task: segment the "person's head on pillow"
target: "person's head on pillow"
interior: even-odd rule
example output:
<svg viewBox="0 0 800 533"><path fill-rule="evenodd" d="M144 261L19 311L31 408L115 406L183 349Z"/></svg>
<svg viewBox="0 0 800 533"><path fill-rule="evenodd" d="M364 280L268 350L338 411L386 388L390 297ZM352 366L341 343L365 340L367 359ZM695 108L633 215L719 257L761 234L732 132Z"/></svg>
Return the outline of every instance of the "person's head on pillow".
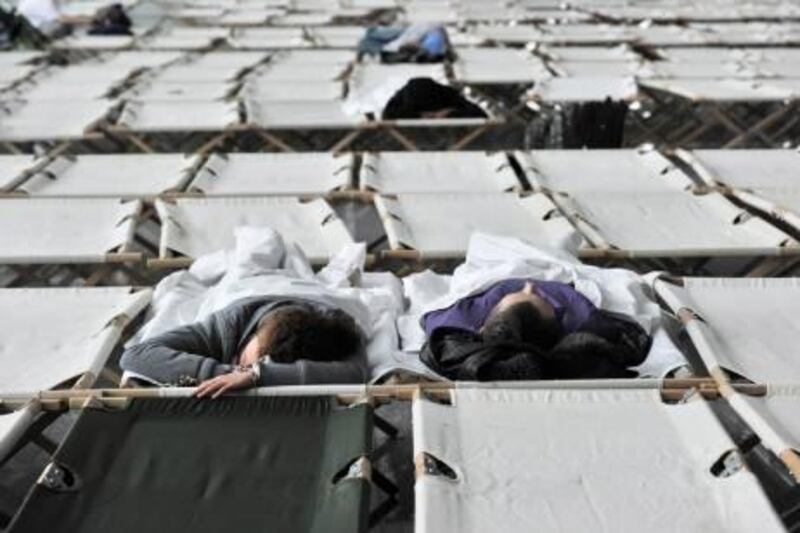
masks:
<svg viewBox="0 0 800 533"><path fill-rule="evenodd" d="M261 319L256 332L259 357L269 357L271 361L282 363L291 363L301 359L326 362L344 360L360 349L362 342L361 332L354 319L339 309L323 311L313 307L304 305L289 305L271 312Z"/></svg>
<svg viewBox="0 0 800 533"><path fill-rule="evenodd" d="M507 295L498 302L490 312L481 329L481 334L485 340L502 340L518 342L534 345L545 350L552 348L558 341L560 337L560 327L553 308L549 303L536 293L534 286L527 282L522 290Z"/></svg>

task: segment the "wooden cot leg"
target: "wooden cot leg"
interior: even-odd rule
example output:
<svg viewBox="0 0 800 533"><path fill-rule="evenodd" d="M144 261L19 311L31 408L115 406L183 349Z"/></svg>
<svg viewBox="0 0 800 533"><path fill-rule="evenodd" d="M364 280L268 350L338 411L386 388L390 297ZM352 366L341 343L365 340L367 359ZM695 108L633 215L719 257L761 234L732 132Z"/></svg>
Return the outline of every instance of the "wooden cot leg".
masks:
<svg viewBox="0 0 800 533"><path fill-rule="evenodd" d="M471 131L466 134L458 141L449 147L448 150L453 151L461 150L462 149L489 129L489 125L485 125Z"/></svg>
<svg viewBox="0 0 800 533"><path fill-rule="evenodd" d="M130 133L125 135L129 141L145 153L156 153L156 150L150 145L142 139L136 135Z"/></svg>
<svg viewBox="0 0 800 533"><path fill-rule="evenodd" d="M232 132L229 131L214 137L199 147L195 152L196 154L201 156L205 155L209 152L216 147L220 145L225 141L231 136Z"/></svg>
<svg viewBox="0 0 800 533"><path fill-rule="evenodd" d="M11 153L14 154L22 155L24 152L14 144L10 142L4 142L3 141L2 146Z"/></svg>
<svg viewBox="0 0 800 533"><path fill-rule="evenodd" d="M293 148L279 137L272 133L264 130L258 130L257 133L267 144L275 147L284 152L295 152L294 148Z"/></svg>
<svg viewBox="0 0 800 533"><path fill-rule="evenodd" d="M787 107L778 109L763 119L756 123L753 127L739 135L727 143L723 145L723 148L732 148L740 145L751 135L756 134L764 140L768 146L772 147L776 146L776 141L766 136L760 131L770 126L785 116L792 109L792 105ZM795 117L792 122L796 122L797 118Z"/></svg>
<svg viewBox="0 0 800 533"><path fill-rule="evenodd" d="M774 142L768 137L761 132L754 126L750 128L739 124L731 117L715 106L711 109L711 113L724 125L738 135L732 140L722 146L730 148L735 140L739 140L739 142L733 144L734 146L742 140L752 136L758 136L768 146L773 146ZM773 114L768 117L772 121L777 119ZM781 109L781 114L784 112Z"/></svg>
<svg viewBox="0 0 800 533"><path fill-rule="evenodd" d="M36 419L25 431L19 440L12 447L7 455L0 459L0 469L23 448L28 444L35 441L56 419L60 417L61 412L55 411L44 411Z"/></svg>
<svg viewBox="0 0 800 533"><path fill-rule="evenodd" d="M769 277L783 270L787 270L797 263L797 261L793 261L784 257L767 257L758 262L743 275L748 278L765 277Z"/></svg>
<svg viewBox="0 0 800 533"><path fill-rule="evenodd" d="M410 151L418 151L418 147L406 136L392 126L388 126L386 130L392 138L393 138L406 149Z"/></svg>
<svg viewBox="0 0 800 533"><path fill-rule="evenodd" d="M333 146L330 151L335 155L339 154L351 145L361 134L363 130L357 128L347 134L335 144Z"/></svg>
<svg viewBox="0 0 800 533"><path fill-rule="evenodd" d="M385 433L388 437L393 439L397 437L399 430L395 426L390 423L384 418L374 413L373 418L375 427Z"/></svg>
<svg viewBox="0 0 800 533"><path fill-rule="evenodd" d="M84 285L87 287L92 287L97 285L106 279L113 269L107 265L103 265L93 272L90 276L85 279Z"/></svg>

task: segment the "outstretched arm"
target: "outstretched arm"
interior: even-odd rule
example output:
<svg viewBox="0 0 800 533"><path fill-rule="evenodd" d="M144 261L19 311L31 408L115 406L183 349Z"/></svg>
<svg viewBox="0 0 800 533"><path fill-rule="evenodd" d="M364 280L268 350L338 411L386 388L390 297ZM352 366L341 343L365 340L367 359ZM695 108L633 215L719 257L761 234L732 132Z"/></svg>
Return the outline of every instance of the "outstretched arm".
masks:
<svg viewBox="0 0 800 533"><path fill-rule="evenodd" d="M363 383L367 381L368 376L365 353L361 352L342 361L324 362L305 360L300 360L293 363L285 363L265 362L261 363L261 374L258 384L260 386L291 385L320 384L344 384Z"/></svg>
<svg viewBox="0 0 800 533"><path fill-rule="evenodd" d="M224 348L221 341L219 321L223 319L215 313L203 321L181 327L161 334L128 348L121 357L120 364L122 369L140 374L162 383L169 384L177 383L181 379L192 378L201 382L205 380L231 371L232 366L224 363Z"/></svg>

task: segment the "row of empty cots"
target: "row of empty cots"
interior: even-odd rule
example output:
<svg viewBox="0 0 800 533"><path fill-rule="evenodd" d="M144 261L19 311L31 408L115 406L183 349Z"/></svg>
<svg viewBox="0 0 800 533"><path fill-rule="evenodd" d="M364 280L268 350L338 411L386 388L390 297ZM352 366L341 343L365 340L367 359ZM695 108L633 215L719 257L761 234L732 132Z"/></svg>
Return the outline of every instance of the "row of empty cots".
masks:
<svg viewBox="0 0 800 533"><path fill-rule="evenodd" d="M800 234L800 190L793 184L798 152L794 150L701 150L665 155L655 150L560 150L502 153L466 152L392 152L353 154L308 153L298 154L237 153L187 157L180 154L60 156L36 160L23 156L0 156L0 226L9 230L0 234L1 263L100 263L119 253L130 259L138 225L147 218L161 223L159 258L192 258L233 245L233 228L244 225L272 227L300 244L313 261L324 261L359 233L337 216L337 206L350 199L375 204L392 254L407 257L445 258L462 256L472 231L518 236L530 242L573 249L588 257L693 257L794 255L799 249L794 235Z"/></svg>

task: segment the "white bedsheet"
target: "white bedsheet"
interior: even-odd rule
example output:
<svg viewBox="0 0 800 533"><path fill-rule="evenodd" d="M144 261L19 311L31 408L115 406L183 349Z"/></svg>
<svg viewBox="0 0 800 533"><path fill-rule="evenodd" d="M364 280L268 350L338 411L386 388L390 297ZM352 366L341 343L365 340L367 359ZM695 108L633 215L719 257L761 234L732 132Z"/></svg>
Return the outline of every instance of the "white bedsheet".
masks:
<svg viewBox="0 0 800 533"><path fill-rule="evenodd" d="M662 377L671 371L686 364L686 360L672 341L667 330L669 323L651 296L647 280L634 272L622 269L608 269L584 265L566 251L534 247L518 239L474 233L470 241L465 262L456 269L451 277L427 271L403 278L404 292L409 301L409 310L397 320L402 347L405 351L418 352L424 341L424 333L420 325L420 318L427 312L448 307L463 297L479 292L499 281L510 278L529 277L541 280L572 283L576 289L598 307L633 317L653 336L653 344L647 359L636 369L641 377Z"/></svg>
<svg viewBox="0 0 800 533"><path fill-rule="evenodd" d="M391 273L363 273L366 251L363 244L346 245L328 262L327 266L315 274L300 247L284 240L278 233L268 228L241 226L235 229L235 246L231 249L218 251L201 257L188 269L171 274L157 285L147 322L131 342L138 342L173 328L199 320L241 298L259 295L276 295L301 298L337 306L351 315L363 330L368 339L367 354L371 375L374 380L393 370L401 369L424 374L428 372L415 355L399 351L395 320L402 311L403 301L400 281Z"/></svg>

